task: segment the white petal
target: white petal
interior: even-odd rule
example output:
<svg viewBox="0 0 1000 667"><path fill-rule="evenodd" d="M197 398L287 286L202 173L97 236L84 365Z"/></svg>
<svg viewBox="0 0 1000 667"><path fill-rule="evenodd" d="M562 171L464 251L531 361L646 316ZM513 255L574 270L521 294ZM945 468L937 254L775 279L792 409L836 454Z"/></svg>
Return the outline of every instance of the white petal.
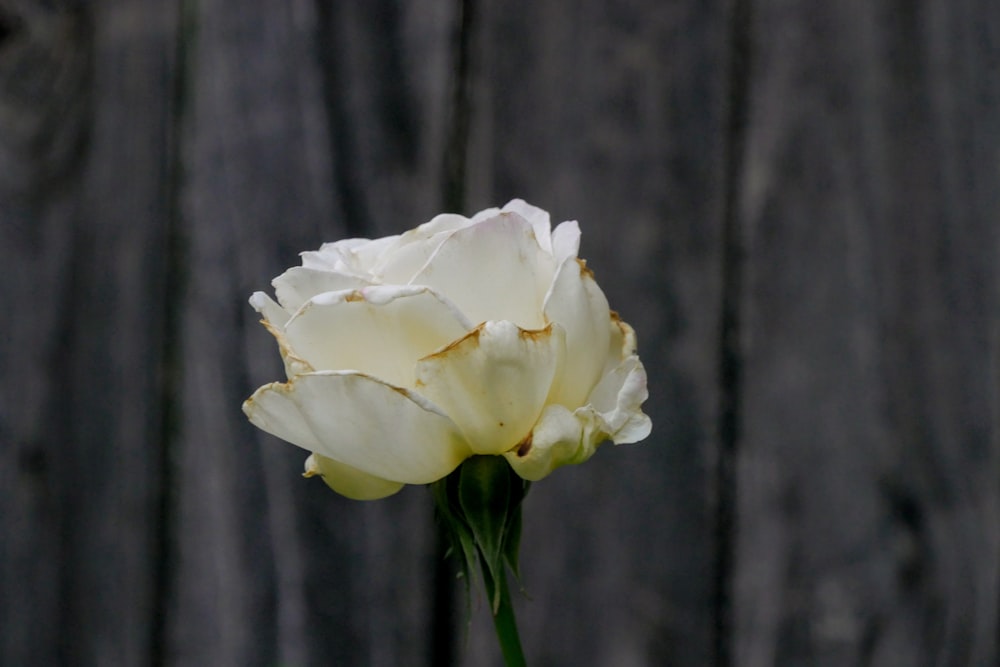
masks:
<svg viewBox="0 0 1000 667"><path fill-rule="evenodd" d="M552 237L553 255L557 265L561 264L570 257L574 258L578 256L581 234L577 221L567 221L559 224L552 233Z"/></svg>
<svg viewBox="0 0 1000 667"><path fill-rule="evenodd" d="M602 379L590 397L591 406L601 415L602 429L616 444L632 443L646 438L651 430L651 420L641 410L641 406L648 397L646 374L642 364L637 356L633 355L623 360L620 365Z"/></svg>
<svg viewBox="0 0 1000 667"><path fill-rule="evenodd" d="M354 238L323 244L318 251L301 252L303 267L337 272L365 278L370 278L370 267L377 263L383 254L390 252L398 241L399 236L388 236L373 240L361 238Z"/></svg>
<svg viewBox="0 0 1000 667"><path fill-rule="evenodd" d="M409 238L406 243L402 243L391 252L384 255L380 262L372 267L373 276L379 281L386 284L408 284L411 280L426 264L445 240L451 235L452 231L442 231L429 236Z"/></svg>
<svg viewBox="0 0 1000 667"><path fill-rule="evenodd" d="M417 390L444 410L460 428L473 451L479 454L500 454L516 446L531 430L541 413L557 370L564 344L562 328L554 325L540 331L526 331L507 321L485 323L462 339L420 361L417 368Z"/></svg>
<svg viewBox="0 0 1000 667"><path fill-rule="evenodd" d="M518 214L508 212L451 233L417 275L412 278L411 285L429 285L450 299L474 324L490 320L508 320L526 329L539 329L546 325L541 315L541 306L553 273L551 256L540 248L531 225Z"/></svg>
<svg viewBox="0 0 1000 667"><path fill-rule="evenodd" d="M525 439L517 448L503 454L518 475L527 480L536 481L543 478L562 465L580 463L590 458L603 438L598 431L597 420L592 410L585 408L572 412L560 405L551 405L546 408L529 438Z"/></svg>
<svg viewBox="0 0 1000 667"><path fill-rule="evenodd" d="M390 481L365 473L357 469L319 454L313 453L306 459L304 477L320 476L329 487L341 495L356 500L373 500L387 497L401 490L404 484Z"/></svg>
<svg viewBox="0 0 1000 667"><path fill-rule="evenodd" d="M562 325L566 332L566 361L561 377L557 380L558 390L553 396L553 401L572 409L585 404L587 397L600 379L606 365L611 334L611 313L605 296L582 261L574 258L569 258L560 266L545 302L544 311L547 320Z"/></svg>
<svg viewBox="0 0 1000 667"><path fill-rule="evenodd" d="M268 331L273 335L279 346L279 351L283 361L286 373L286 376L289 380L297 375L314 372L315 370L310 364L295 353L288 341L284 331L266 321L262 323Z"/></svg>
<svg viewBox="0 0 1000 667"><path fill-rule="evenodd" d="M504 454L511 466L521 477L533 481L541 479L560 466L585 462L594 454L601 443L610 438L615 444L633 443L643 439L651 432L651 420L641 410L641 405L647 398L645 371L637 356L630 356L601 381L591 397L594 403L571 411L561 405L548 405L531 434L519 447Z"/></svg>
<svg viewBox="0 0 1000 667"><path fill-rule="evenodd" d="M257 291L250 297L249 302L252 307L265 318L265 320L274 326L282 329L287 322L291 315L270 297L266 293Z"/></svg>
<svg viewBox="0 0 1000 667"><path fill-rule="evenodd" d="M287 312L293 313L301 307L306 301L319 294L327 292L358 289L371 283L355 275L304 267L293 267L272 281L278 301Z"/></svg>
<svg viewBox="0 0 1000 667"><path fill-rule="evenodd" d="M501 209L494 207L482 210L477 213L470 219L470 223L477 224L485 220L495 217L501 213Z"/></svg>
<svg viewBox="0 0 1000 667"><path fill-rule="evenodd" d="M433 219L408 232L404 233L402 238L408 242L414 240L421 240L429 238L441 232L445 232L452 231L466 227L472 224L472 220L461 215L445 213L435 216Z"/></svg>
<svg viewBox="0 0 1000 667"><path fill-rule="evenodd" d="M369 266L372 274L379 282L387 284L408 284L411 278L425 265L428 260L453 231L472 225L471 221L463 216L452 214L442 214L416 228L402 234L392 248L380 256L379 261Z"/></svg>
<svg viewBox="0 0 1000 667"><path fill-rule="evenodd" d="M347 267L350 260L350 249L371 243L370 239L356 238L350 238L335 242L322 244L319 250L302 252L300 256L304 267L325 270L340 270Z"/></svg>
<svg viewBox="0 0 1000 667"><path fill-rule="evenodd" d="M363 372L399 386L412 387L414 383L414 368L418 359L465 335L472 327L453 306L426 287L373 286L361 290L321 294L308 302L288 322L285 328L287 340L295 353L318 370L348 369Z"/></svg>
<svg viewBox="0 0 1000 667"><path fill-rule="evenodd" d="M352 247L347 254L347 261L354 270L365 275L371 274L372 268L387 254L391 254L399 244L402 237L397 235L380 238Z"/></svg>
<svg viewBox="0 0 1000 667"><path fill-rule="evenodd" d="M242 406L250 421L263 430L285 440L379 478L399 483L419 484L430 483L447 475L471 453L454 423L429 401L408 391L363 374L340 372L318 372L299 376L286 383L273 383L260 388Z"/></svg>
<svg viewBox="0 0 1000 667"><path fill-rule="evenodd" d="M520 199L515 199L508 202L501 211L517 213L531 224L540 247L546 252L551 254L552 250L551 233L551 221L549 213Z"/></svg>

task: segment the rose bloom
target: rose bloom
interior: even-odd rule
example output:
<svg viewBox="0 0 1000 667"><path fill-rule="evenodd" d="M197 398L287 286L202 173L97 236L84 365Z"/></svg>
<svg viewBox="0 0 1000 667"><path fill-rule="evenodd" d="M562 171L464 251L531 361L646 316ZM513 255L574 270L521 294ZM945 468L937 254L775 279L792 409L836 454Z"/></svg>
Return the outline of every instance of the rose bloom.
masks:
<svg viewBox="0 0 1000 667"><path fill-rule="evenodd" d="M645 370L637 356L634 331L613 312L585 262L577 258L581 231L574 220L552 229L547 212L515 199L501 209L487 209L470 218L445 213L404 234L372 240L347 239L302 254L302 263L273 280L277 302L259 291L249 299L278 343L289 381L263 385L242 406L255 426L313 453L306 461L306 476L318 474L337 492L354 499L375 499L393 494L405 484L427 484L443 478L473 454L503 455L521 478L538 481L559 466L587 461L601 442L632 443L647 437L652 425L640 407L647 397Z"/></svg>

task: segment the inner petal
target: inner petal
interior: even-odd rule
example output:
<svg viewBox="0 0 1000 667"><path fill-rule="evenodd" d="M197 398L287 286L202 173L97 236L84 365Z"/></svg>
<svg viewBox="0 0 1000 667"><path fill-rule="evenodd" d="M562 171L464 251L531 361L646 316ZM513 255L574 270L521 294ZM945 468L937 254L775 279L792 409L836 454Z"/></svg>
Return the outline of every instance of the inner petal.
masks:
<svg viewBox="0 0 1000 667"><path fill-rule="evenodd" d="M474 324L490 320L508 320L526 329L538 329L546 326L542 314L542 303L554 273L552 256L541 248L532 225L516 212L501 212L496 216L450 234L424 266L409 282L414 285L428 285L449 298Z"/></svg>
<svg viewBox="0 0 1000 667"><path fill-rule="evenodd" d="M320 295L307 302L288 322L285 329L287 341L296 354L317 370L353 370L363 372L400 387L412 387L414 383L414 368L417 360L461 337L470 329L469 323L453 306L426 287L377 286L353 291L334 292Z"/></svg>
<svg viewBox="0 0 1000 667"><path fill-rule="evenodd" d="M558 390L552 401L573 409L584 405L589 394L600 378L608 356L611 333L612 317L607 300L590 271L581 260L569 257L560 267L546 300L544 311L548 320L562 325L566 331L567 362L561 377L557 380Z"/></svg>
<svg viewBox="0 0 1000 667"><path fill-rule="evenodd" d="M500 454L515 447L531 430L543 409L559 365L563 348L563 333L560 327L551 325L544 330L526 331L507 321L485 323L456 343L420 361L417 368L417 390L443 409L459 427L474 452L481 454Z"/></svg>

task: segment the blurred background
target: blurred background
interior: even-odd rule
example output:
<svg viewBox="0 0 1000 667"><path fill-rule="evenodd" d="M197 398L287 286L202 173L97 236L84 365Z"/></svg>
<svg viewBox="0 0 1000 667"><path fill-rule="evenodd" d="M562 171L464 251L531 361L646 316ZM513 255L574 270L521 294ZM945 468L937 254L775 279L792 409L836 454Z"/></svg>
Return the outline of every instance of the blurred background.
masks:
<svg viewBox="0 0 1000 667"><path fill-rule="evenodd" d="M467 628L452 569L443 568L427 489L412 486L384 502L351 502L300 476L304 453L249 426L239 405L257 386L282 375L277 351L246 299L324 240L398 233L447 210L469 214L519 196L583 227L582 250L614 308L635 327L649 378L653 434L644 444L602 448L587 465L557 470L526 499L519 620L530 665L643 665L994 665L1000 655L1000 6L986 0L630 0L452 0L333 2L321 0L1 0L0 21L0 290L5 308L0 343L0 665L499 665L499 652L481 599Z"/></svg>

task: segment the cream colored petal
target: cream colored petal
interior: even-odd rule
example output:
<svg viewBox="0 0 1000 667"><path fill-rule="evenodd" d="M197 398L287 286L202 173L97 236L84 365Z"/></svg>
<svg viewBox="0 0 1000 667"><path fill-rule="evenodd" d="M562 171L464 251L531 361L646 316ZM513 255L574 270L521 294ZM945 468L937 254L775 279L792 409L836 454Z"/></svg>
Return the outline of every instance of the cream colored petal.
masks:
<svg viewBox="0 0 1000 667"><path fill-rule="evenodd" d="M304 477L320 476L331 489L348 498L356 500L375 500L390 496L401 490L404 484L386 480L368 474L357 469L316 453L309 455L305 463Z"/></svg>
<svg viewBox="0 0 1000 667"><path fill-rule="evenodd" d="M566 259L578 256L581 234L577 221L567 221L559 224L552 233L552 250L555 261L557 265L561 265Z"/></svg>
<svg viewBox="0 0 1000 667"><path fill-rule="evenodd" d="M507 321L490 322L483 324L460 340L420 361L417 367L417 390L445 411L460 428L473 451L479 454L500 454L516 446L531 430L541 413L557 370L564 344L562 329L552 324L544 330L526 331Z"/></svg>
<svg viewBox="0 0 1000 667"><path fill-rule="evenodd" d="M469 226L473 222L464 216L452 214L442 214L416 228L403 233L391 250L381 255L379 261L371 265L372 275L380 282L387 284L408 284L413 276L422 268L437 249L453 231Z"/></svg>
<svg viewBox="0 0 1000 667"><path fill-rule="evenodd" d="M490 207L492 208L484 209L478 212L470 219L470 223L477 224L485 220L495 217L501 213L501 209L494 207Z"/></svg>
<svg viewBox="0 0 1000 667"><path fill-rule="evenodd" d="M444 477L471 453L457 427L441 410L422 397L363 374L344 372L318 372L299 376L286 383L273 383L260 388L242 406L250 421L263 430L308 450L335 460L373 476L398 483L425 484Z"/></svg>
<svg viewBox="0 0 1000 667"><path fill-rule="evenodd" d="M515 212L531 224L540 247L546 252L551 254L552 250L551 233L551 221L549 213L520 199L513 199L502 208L503 212Z"/></svg>
<svg viewBox="0 0 1000 667"><path fill-rule="evenodd" d="M375 286L356 291L325 293L310 300L286 324L285 330L288 343L295 353L318 370L354 370L369 374L398 386L413 387L416 361L466 334L472 327L454 307L427 287Z"/></svg>
<svg viewBox="0 0 1000 667"><path fill-rule="evenodd" d="M624 361L598 385L592 396L593 403L571 411L561 405L548 405L529 438L505 455L512 467L521 477L533 481L541 479L560 466L582 463L591 457L602 442L611 439L616 445L637 442L647 437L651 430L651 420L641 410L641 405L647 398L645 371L637 356L631 356Z"/></svg>
<svg viewBox="0 0 1000 667"><path fill-rule="evenodd" d="M364 244L360 244L351 248L347 254L347 263L356 271L367 276L372 274L372 268L380 262L385 255L390 254L400 245L402 238L398 235L377 238Z"/></svg>
<svg viewBox="0 0 1000 667"><path fill-rule="evenodd" d="M451 231L443 231L426 237L410 238L407 243L401 244L390 253L386 254L372 269L374 277L380 282L387 284L396 284L403 285L408 284L451 234Z"/></svg>
<svg viewBox="0 0 1000 667"><path fill-rule="evenodd" d="M546 408L530 436L517 447L503 454L517 474L523 478L532 481L540 480L562 465L581 463L591 457L603 438L598 431L598 423L592 410L585 408L573 412L560 405L551 405Z"/></svg>
<svg viewBox="0 0 1000 667"><path fill-rule="evenodd" d="M600 379L606 364L611 335L611 313L605 296L582 261L574 258L569 258L560 266L545 302L544 311L547 320L561 325L566 330L566 363L560 378L556 381L557 389L552 398L553 402L561 404L571 409L584 405L588 396Z"/></svg>
<svg viewBox="0 0 1000 667"><path fill-rule="evenodd" d="M278 301L284 309L290 313L294 313L307 301L313 297L326 292L359 289L370 284L370 282L358 276L331 271L304 267L294 267L274 279L272 283Z"/></svg>
<svg viewBox="0 0 1000 667"><path fill-rule="evenodd" d="M445 214L439 214L429 221L408 232L403 234L403 240L421 240L429 238L439 233L452 231L466 227L472 224L472 220L461 215L447 213Z"/></svg>
<svg viewBox="0 0 1000 667"><path fill-rule="evenodd" d="M410 281L413 285L428 285L447 297L475 324L489 320L508 320L526 329L537 329L546 326L541 315L541 306L553 274L552 257L541 249L531 225L518 214L508 212L451 233L425 265Z"/></svg>
<svg viewBox="0 0 1000 667"><path fill-rule="evenodd" d="M265 320L275 327L282 329L292 314L285 310L266 293L257 291L250 297L249 302L252 307L265 318Z"/></svg>
<svg viewBox="0 0 1000 667"><path fill-rule="evenodd" d="M638 356L632 355L620 363L618 367L604 377L590 396L590 405L599 413L602 424L602 430L617 444L633 443L646 438L651 430L651 419L641 411L641 406L648 397L646 372Z"/></svg>
<svg viewBox="0 0 1000 667"><path fill-rule="evenodd" d="M351 265L354 261L350 253L354 249L372 243L370 239L358 238L350 238L335 242L322 244L318 251L303 251L300 255L303 267L323 270L353 272L355 270Z"/></svg>
<svg viewBox="0 0 1000 667"><path fill-rule="evenodd" d="M274 326L265 320L262 324L274 336L279 346L279 350L285 369L287 378L290 379L298 375L314 372L315 370L311 365L295 353L292 349L283 330Z"/></svg>

